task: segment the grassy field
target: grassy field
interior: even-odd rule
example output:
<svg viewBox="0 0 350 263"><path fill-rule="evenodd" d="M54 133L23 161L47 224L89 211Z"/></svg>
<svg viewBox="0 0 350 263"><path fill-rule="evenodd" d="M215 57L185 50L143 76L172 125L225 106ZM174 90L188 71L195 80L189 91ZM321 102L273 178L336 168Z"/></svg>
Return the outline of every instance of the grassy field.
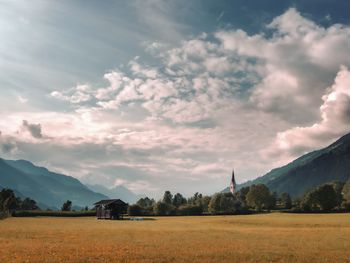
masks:
<svg viewBox="0 0 350 263"><path fill-rule="evenodd" d="M319 214L315 215L274 213L259 215L234 216L182 217L158 217L154 220L136 221L101 221L94 218L49 218L45 217L29 218L10 218L0 222L0 262L178 262L350 262L350 214Z"/></svg>

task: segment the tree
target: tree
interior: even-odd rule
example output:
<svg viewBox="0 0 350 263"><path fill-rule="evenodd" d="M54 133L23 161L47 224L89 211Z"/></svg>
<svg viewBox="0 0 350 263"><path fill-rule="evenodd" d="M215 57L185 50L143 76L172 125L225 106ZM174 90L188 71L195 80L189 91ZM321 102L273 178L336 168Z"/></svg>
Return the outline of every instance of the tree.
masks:
<svg viewBox="0 0 350 263"><path fill-rule="evenodd" d="M24 210L35 210L39 209L39 208L36 203L37 202L29 198L25 198L21 203L21 209Z"/></svg>
<svg viewBox="0 0 350 263"><path fill-rule="evenodd" d="M336 181L331 183L330 183L334 189L334 190L336 194L337 199L337 203L336 207L341 207L342 204L344 200L343 195L343 189L345 184L344 182Z"/></svg>
<svg viewBox="0 0 350 263"><path fill-rule="evenodd" d="M338 199L335 191L332 185L328 184L324 184L326 185L321 186L316 189L317 196L317 200L321 210L328 211L332 210L333 209L337 206L338 202Z"/></svg>
<svg viewBox="0 0 350 263"><path fill-rule="evenodd" d="M338 204L338 197L334 188L331 184L324 184L312 190L305 194L304 198L301 202L301 209L305 211L315 211L320 210L325 211L329 211L335 208Z"/></svg>
<svg viewBox="0 0 350 263"><path fill-rule="evenodd" d="M173 198L172 203L175 207L178 207L182 205L187 203L186 197L185 199L180 193L176 193L178 194L175 194Z"/></svg>
<svg viewBox="0 0 350 263"><path fill-rule="evenodd" d="M67 200L62 206L61 211L71 211L72 207L72 202L69 200Z"/></svg>
<svg viewBox="0 0 350 263"><path fill-rule="evenodd" d="M307 192L302 199L300 203L300 208L301 210L306 212L319 210L319 208L317 202L317 195L314 190Z"/></svg>
<svg viewBox="0 0 350 263"><path fill-rule="evenodd" d="M18 208L19 208L20 202L21 200L15 196L15 193L10 189L2 189L0 193L0 210L6 212L12 211Z"/></svg>
<svg viewBox="0 0 350 263"><path fill-rule="evenodd" d="M208 207L208 211L213 214L215 214L219 212L220 210L221 212L221 205L220 207L221 199L221 194L219 193L214 195L213 195L211 199Z"/></svg>
<svg viewBox="0 0 350 263"><path fill-rule="evenodd" d="M203 212L208 212L209 206L209 205L211 198L210 196L203 196L201 200L201 205Z"/></svg>
<svg viewBox="0 0 350 263"><path fill-rule="evenodd" d="M165 215L171 215L175 214L175 207L171 204L170 204L163 202L159 201L154 205L154 209L153 209L155 214L158 215L164 216Z"/></svg>
<svg viewBox="0 0 350 263"><path fill-rule="evenodd" d="M260 211L264 208L266 209L270 209L274 205L273 203L274 199L267 186L263 184L259 184L257 185L252 185L246 197L247 205L253 208L258 211Z"/></svg>
<svg viewBox="0 0 350 263"><path fill-rule="evenodd" d="M9 212L11 213L18 208L19 208L20 200L21 199L17 198L13 195L4 200L3 205L3 211Z"/></svg>
<svg viewBox="0 0 350 263"><path fill-rule="evenodd" d="M197 192L192 196L194 197L190 197L187 201L188 204L196 205L200 205L202 197L203 197L202 194L201 194Z"/></svg>
<svg viewBox="0 0 350 263"><path fill-rule="evenodd" d="M271 193L273 194L270 193L270 197L268 198L268 202L266 203L265 208L271 210L269 209L274 209L276 206L277 197L277 193L275 192Z"/></svg>
<svg viewBox="0 0 350 263"><path fill-rule="evenodd" d="M156 203L154 199L151 199L147 197L146 197L138 200L136 204L142 208L142 214L146 215L151 215L153 212L154 207L155 203Z"/></svg>
<svg viewBox="0 0 350 263"><path fill-rule="evenodd" d="M347 207L345 208L350 208L350 180L348 180L343 187L342 192L342 197L344 200L343 206Z"/></svg>
<svg viewBox="0 0 350 263"><path fill-rule="evenodd" d="M231 193L217 193L212 197L208 206L208 211L213 214L229 214L237 212L240 208L240 204L234 197Z"/></svg>
<svg viewBox="0 0 350 263"><path fill-rule="evenodd" d="M289 194L285 192L286 193L282 193L280 198L281 202L281 204L282 208L287 209L291 209L292 207L292 200Z"/></svg>
<svg viewBox="0 0 350 263"><path fill-rule="evenodd" d="M143 198L140 198L137 202L136 204L145 209L147 209L154 206L155 202L155 200L153 199L151 199L147 197Z"/></svg>
<svg viewBox="0 0 350 263"><path fill-rule="evenodd" d="M142 209L139 205L136 204L128 206L128 208L127 212L129 216L140 216L144 213L142 213Z"/></svg>
<svg viewBox="0 0 350 263"><path fill-rule="evenodd" d="M165 191L163 198L163 202L167 204L172 204L172 195L170 191Z"/></svg>
<svg viewBox="0 0 350 263"><path fill-rule="evenodd" d="M246 197L250 189L250 187L248 186L246 187L242 187L239 191L235 193L235 195L237 199L237 200L241 201L245 206L246 204Z"/></svg>

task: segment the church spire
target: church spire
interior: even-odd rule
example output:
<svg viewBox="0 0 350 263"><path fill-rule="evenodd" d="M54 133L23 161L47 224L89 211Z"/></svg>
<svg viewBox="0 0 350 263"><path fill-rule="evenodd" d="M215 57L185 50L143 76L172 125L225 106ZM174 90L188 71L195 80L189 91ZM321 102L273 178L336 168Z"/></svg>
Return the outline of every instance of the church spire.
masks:
<svg viewBox="0 0 350 263"><path fill-rule="evenodd" d="M234 169L232 172L232 176L230 184L230 192L233 194L235 194L236 188L236 183L234 173Z"/></svg>

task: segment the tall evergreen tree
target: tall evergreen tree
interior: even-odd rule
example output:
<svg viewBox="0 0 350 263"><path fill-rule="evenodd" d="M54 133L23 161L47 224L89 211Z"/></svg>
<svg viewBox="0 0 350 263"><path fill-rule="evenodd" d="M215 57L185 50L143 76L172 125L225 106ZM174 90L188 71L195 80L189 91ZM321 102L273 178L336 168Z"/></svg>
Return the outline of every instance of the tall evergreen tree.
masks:
<svg viewBox="0 0 350 263"><path fill-rule="evenodd" d="M163 202L167 204L172 204L172 195L170 191L165 191L163 198Z"/></svg>

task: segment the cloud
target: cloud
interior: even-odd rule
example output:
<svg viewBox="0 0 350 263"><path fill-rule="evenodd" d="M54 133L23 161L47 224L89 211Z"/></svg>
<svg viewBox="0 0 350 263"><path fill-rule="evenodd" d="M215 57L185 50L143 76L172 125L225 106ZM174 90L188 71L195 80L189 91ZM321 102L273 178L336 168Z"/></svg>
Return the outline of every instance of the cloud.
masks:
<svg viewBox="0 0 350 263"><path fill-rule="evenodd" d="M323 103L320 108L320 112L321 120L308 127L295 127L283 132L278 133L274 144L266 151L266 155L275 157L281 155L287 155L287 157L293 157L327 145L337 138L350 131L350 72L347 67L342 67L335 78L334 83L329 89L328 93L322 97Z"/></svg>
<svg viewBox="0 0 350 263"><path fill-rule="evenodd" d="M250 36L242 30L228 31L221 31L215 34L221 42L223 49L228 53L236 53L241 56L247 56L255 59L255 68L261 80L253 87L250 99L251 103L260 109L276 114L296 124L305 124L317 118L319 106L322 102L321 98L332 81L338 70L340 65L350 65L350 56L344 56L350 45L350 28L339 24L325 28L304 17L296 9L292 8L276 18L267 26L273 33L271 37L263 33Z"/></svg>
<svg viewBox="0 0 350 263"><path fill-rule="evenodd" d="M153 79L157 78L158 74L158 73L157 69L148 67L144 67L137 62L136 60L133 60L129 62L129 65L131 70L135 76L147 77L148 78Z"/></svg>
<svg viewBox="0 0 350 263"><path fill-rule="evenodd" d="M20 103L24 104L28 102L28 99L24 97L23 97L20 95L17 96L17 97Z"/></svg>
<svg viewBox="0 0 350 263"><path fill-rule="evenodd" d="M23 120L22 124L22 128L30 133L33 138L39 139L43 138L42 130L41 128L41 124L30 124L27 120Z"/></svg>
<svg viewBox="0 0 350 263"><path fill-rule="evenodd" d="M142 25L147 27L150 34L156 34L164 40L176 42L180 39L183 39L183 33L185 30L185 26L178 21L174 15L173 11L179 8L179 3L172 2L163 0L150 0L146 1L140 0L131 2L138 14L138 20Z"/></svg>
<svg viewBox="0 0 350 263"><path fill-rule="evenodd" d="M8 136L3 135L1 131L0 132L0 149L2 153L6 154L10 154L14 153L17 149L17 147L16 143L14 139Z"/></svg>
<svg viewBox="0 0 350 263"><path fill-rule="evenodd" d="M346 128L339 129L335 132L328 128L331 119L339 127L346 127L346 109L347 97L341 96L333 104L324 95L329 93L329 87L337 74L336 84L344 69L338 73L340 65L348 65L350 61L348 57L340 54L346 54L350 41L349 27L336 25L325 28L304 17L296 9L291 8L267 25L268 35L264 32L251 35L242 30L221 30L211 35L203 34L191 39L183 41L176 47L160 43L150 43L145 47L159 63L157 67L148 65L139 57L131 60L125 68L112 71L103 77L110 83L105 87L75 88L62 93L61 99L69 101L80 111L89 116L92 127L96 120L106 120L106 125L99 133L99 140L122 144L124 148L156 150L162 148L160 156L156 155L152 161L158 170L167 169L157 161L159 157L171 167L185 173L198 174L201 170L208 175L220 177L224 170L231 167L230 160L220 163L220 167L211 167L218 157L234 156L236 165L248 175L267 168L265 157L284 162L296 155L319 146L322 140L327 142L346 132ZM118 133L118 128L111 124L108 112L117 114L131 131ZM181 162L177 165L171 160L178 158L177 154L183 154L194 161L190 166ZM160 157L167 149L172 149L172 155ZM82 94L89 99L90 104L78 99ZM253 160L255 166L250 170L244 167ZM137 115L139 126L129 121ZM256 160L253 153L262 153L261 159ZM207 128L200 123L212 123ZM90 134L89 140L94 140L95 134ZM308 140L299 134L308 134ZM213 159L203 157L204 152ZM277 133L278 140L274 142ZM304 139L307 143L301 144Z"/></svg>
<svg viewBox="0 0 350 263"><path fill-rule="evenodd" d="M274 167L276 163L284 163L305 152L321 147L349 131L349 73L350 59L347 55L350 44L350 30L348 26L340 25L322 26L302 16L296 9L292 8L276 18L260 33L251 34L239 29L222 29L216 32L203 34L184 40L176 45L167 43L149 42L143 44L152 57L152 63L141 57L136 57L124 65L103 74L104 84L79 84L66 90L58 89L51 93L51 99L62 101L69 105L66 112L48 111L34 112L1 112L0 128L15 138L17 151L12 155L18 159L28 156L37 161L48 160L47 167L74 175L87 182L104 182L109 185L122 183L137 191L159 191L166 189L177 191L179 186L188 195L194 189L205 192L216 191L226 185L233 167L237 173L239 182L251 179ZM20 125L27 133L16 133ZM42 135L41 126L45 127L45 136ZM31 120L21 124L17 120Z"/></svg>
<svg viewBox="0 0 350 263"><path fill-rule="evenodd" d="M65 101L67 101L73 104L78 104L87 102L91 100L92 98L90 94L90 89L89 85L84 84L86 85L78 85L74 88L65 92L55 91L51 92L50 95L54 98Z"/></svg>
<svg viewBox="0 0 350 263"><path fill-rule="evenodd" d="M142 193L159 190L159 189L149 182L144 180L139 180L131 181L123 179L116 179L114 185L117 186L123 185L132 191L133 191L137 193Z"/></svg>

